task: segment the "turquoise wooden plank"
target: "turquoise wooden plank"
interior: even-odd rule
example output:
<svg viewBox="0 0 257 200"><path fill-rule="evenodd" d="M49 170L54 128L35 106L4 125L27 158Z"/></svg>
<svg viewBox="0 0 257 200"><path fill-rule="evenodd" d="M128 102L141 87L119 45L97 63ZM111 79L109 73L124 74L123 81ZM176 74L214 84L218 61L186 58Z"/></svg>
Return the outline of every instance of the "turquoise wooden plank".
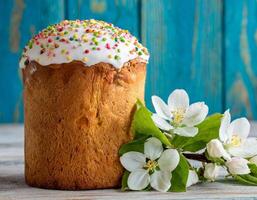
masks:
<svg viewBox="0 0 257 200"><path fill-rule="evenodd" d="M67 15L68 19L94 19L103 20L114 24L114 25L124 29L128 29L134 36L139 36L140 19L139 8L139 0L67 0L68 4L67 5Z"/></svg>
<svg viewBox="0 0 257 200"><path fill-rule="evenodd" d="M231 108L231 111L234 117L246 116L252 119L257 119L257 61L256 57L257 53L257 5L256 1L246 0L248 1L238 1L235 4L233 0L225 0L225 46L226 52L225 56L226 78L226 107Z"/></svg>
<svg viewBox="0 0 257 200"><path fill-rule="evenodd" d="M222 110L222 35L222 1L212 0L207 1L169 0L142 0L142 41L150 49L150 62L148 67L147 88L146 94L147 98L147 104L151 106L150 98L153 93L166 99L171 91L177 88L183 88L187 90L193 102L201 100L206 102L209 106L211 113Z"/></svg>
<svg viewBox="0 0 257 200"><path fill-rule="evenodd" d="M1 57L0 62L0 73L1 77L0 82L0 89L1 93L0 98L0 122L23 122L23 117L22 86L18 68L18 63L22 48L36 32L52 23L56 23L64 18L64 4L63 0L58 1L52 0L37 1L31 0L9 0L7 1L0 1L0 24L1 22L0 31L0 53Z"/></svg>
<svg viewBox="0 0 257 200"><path fill-rule="evenodd" d="M256 1L246 0L235 3L231 0L226 0L224 8L224 38L224 69L222 69L222 1L213 0L209 1L163 0L158 1L152 0L108 0L62 0L58 1L50 0L42 1L22 0L0 1L0 40L1 44L0 49L1 56L0 63L0 88L2 92L0 96L0 122L7 122L22 121L23 112L22 107L22 88L18 68L18 61L22 48L32 35L49 24L57 22L64 18L65 12L67 18L73 19L94 18L109 21L123 28L128 29L135 35L142 38L144 44L149 48L151 55L148 72L146 97L148 105L151 105L150 96L155 93L166 99L170 91L176 88L185 88L189 93L193 101L204 100L209 105L211 112L220 111L224 108L230 107L232 112L235 117L246 115L252 119L257 119L257 71L256 46L257 42L256 25L257 5ZM68 3L65 6L66 13L64 9L64 1ZM224 79L225 86L221 84ZM224 70L225 74L221 75Z"/></svg>

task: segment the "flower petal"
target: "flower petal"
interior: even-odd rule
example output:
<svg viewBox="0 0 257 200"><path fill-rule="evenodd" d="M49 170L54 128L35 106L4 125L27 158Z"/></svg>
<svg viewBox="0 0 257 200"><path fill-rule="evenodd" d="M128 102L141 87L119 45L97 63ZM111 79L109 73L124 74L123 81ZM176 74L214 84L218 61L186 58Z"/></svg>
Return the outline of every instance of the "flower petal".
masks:
<svg viewBox="0 0 257 200"><path fill-rule="evenodd" d="M190 187L191 185L196 184L199 180L199 178L196 172L194 171L196 170L189 170L188 179L187 180L186 187Z"/></svg>
<svg viewBox="0 0 257 200"><path fill-rule="evenodd" d="M205 178L210 181L216 181L214 180L218 177L220 169L220 166L219 166L214 163L208 163L205 165L204 176Z"/></svg>
<svg viewBox="0 0 257 200"><path fill-rule="evenodd" d="M150 181L150 175L149 175L147 170L143 169L139 169L130 173L128 179L127 183L129 188L132 190L141 190L145 188L149 185Z"/></svg>
<svg viewBox="0 0 257 200"><path fill-rule="evenodd" d="M250 125L249 121L245 118L240 118L235 120L233 120L228 129L228 132L232 133L232 135L235 135L239 136L242 140L244 140L248 137L250 130Z"/></svg>
<svg viewBox="0 0 257 200"><path fill-rule="evenodd" d="M183 119L182 124L184 124L191 127L201 123L206 117L208 113L208 106L203 102L198 102L190 105L185 114L185 118Z"/></svg>
<svg viewBox="0 0 257 200"><path fill-rule="evenodd" d="M145 142L144 147L144 153L148 159L149 158L151 160L155 160L160 157L163 151L163 147L161 141L154 137L152 137L150 138Z"/></svg>
<svg viewBox="0 0 257 200"><path fill-rule="evenodd" d="M180 158L178 151L174 149L168 149L164 151L158 161L159 166L162 171L172 172L177 166L179 162Z"/></svg>
<svg viewBox="0 0 257 200"><path fill-rule="evenodd" d="M120 161L124 168L129 171L131 172L137 169L139 169L143 168L146 163L146 159L145 155L139 152L132 151L124 154L120 157Z"/></svg>
<svg viewBox="0 0 257 200"><path fill-rule="evenodd" d="M158 127L163 130L168 131L174 128L173 127L172 125L171 125L166 121L160 117L156 114L152 114L152 119L157 127Z"/></svg>
<svg viewBox="0 0 257 200"><path fill-rule="evenodd" d="M229 110L226 110L224 113L221 123L219 131L219 136L220 140L224 143L228 141L229 141L230 136L231 137L228 133L228 129L231 121L231 116Z"/></svg>
<svg viewBox="0 0 257 200"><path fill-rule="evenodd" d="M256 155L257 155L257 139L250 137L252 138L247 138L241 146L237 147L229 147L228 150L229 153L234 156L246 158L252 157Z"/></svg>
<svg viewBox="0 0 257 200"><path fill-rule="evenodd" d="M151 187L158 191L163 192L167 192L171 185L170 179L171 181L172 174L169 172L159 171L155 171L151 176L150 183Z"/></svg>
<svg viewBox="0 0 257 200"><path fill-rule="evenodd" d="M194 137L198 132L198 128L196 127L179 127L175 129L174 128L174 133L176 133L178 135L188 137Z"/></svg>
<svg viewBox="0 0 257 200"><path fill-rule="evenodd" d="M152 96L152 103L154 107L156 112L160 117L165 119L167 120L171 120L172 116L172 114L168 107L168 106L160 97L156 96Z"/></svg>
<svg viewBox="0 0 257 200"><path fill-rule="evenodd" d="M208 153L210 157L215 158L224 158L226 160L230 160L231 158L230 156L224 148L222 143L217 139L212 139L208 144L207 142L206 148Z"/></svg>
<svg viewBox="0 0 257 200"><path fill-rule="evenodd" d="M232 174L239 174L237 175L249 174L250 172L250 170L248 166L249 161L243 158L238 157L234 157L229 161L228 161L225 163L228 168L228 171Z"/></svg>
<svg viewBox="0 0 257 200"><path fill-rule="evenodd" d="M181 89L177 89L175 90L169 95L168 100L168 106L171 111L180 110L182 109L185 110L189 107L189 99L188 95L185 90Z"/></svg>

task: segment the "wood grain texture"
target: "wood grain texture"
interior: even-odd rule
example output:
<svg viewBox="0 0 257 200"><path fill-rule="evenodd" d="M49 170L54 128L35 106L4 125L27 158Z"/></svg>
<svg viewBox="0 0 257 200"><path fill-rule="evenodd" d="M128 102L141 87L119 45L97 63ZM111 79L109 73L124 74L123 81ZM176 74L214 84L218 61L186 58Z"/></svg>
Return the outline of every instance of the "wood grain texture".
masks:
<svg viewBox="0 0 257 200"><path fill-rule="evenodd" d="M150 199L155 200L160 199L164 200L173 199L231 199L238 199L242 200L247 199L257 199L257 187L251 186L244 186L228 180L211 183L198 184L190 187L186 193L174 193L146 192L122 192L119 190L99 190L77 191L65 191L49 190L34 188L27 186L24 181L23 141L23 125L2 125L0 128L0 199L3 200L31 200L54 199L58 200L75 199L89 199L93 200L98 199L120 200L135 199ZM252 123L252 132L256 137L257 123Z"/></svg>
<svg viewBox="0 0 257 200"><path fill-rule="evenodd" d="M140 35L139 32L140 15L139 10L139 0L67 0L67 7L66 18L71 19L92 19L103 20L113 24L124 29L128 29L132 34L138 37Z"/></svg>
<svg viewBox="0 0 257 200"><path fill-rule="evenodd" d="M151 57L148 68L147 91L146 96L149 104L150 97L153 93L166 99L171 91L177 88L183 88L187 90L193 102L201 100L206 102L209 106L211 112L217 112L222 110L222 78L221 74L222 70L221 54L222 48L221 38L222 34L222 2L217 0L203 1L172 0L174 1L164 0L159 1L151 0L143 0L142 5L142 38L143 42L149 49Z"/></svg>
<svg viewBox="0 0 257 200"><path fill-rule="evenodd" d="M0 122L19 122L23 121L23 114L22 89L21 78L18 66L19 59L22 49L31 37L37 32L50 24L55 23L64 18L64 5L63 0L58 1L52 0L41 0L37 1L29 0L10 0L6 1L0 1L0 24L1 22L0 31L0 53L1 57L0 62L0 89L1 93L0 100Z"/></svg>
<svg viewBox="0 0 257 200"><path fill-rule="evenodd" d="M192 102L203 100L210 106L210 113L223 111L229 107L234 117L246 116L252 119L257 119L257 19L257 0L242 0L234 3L234 0L116 0L40 0L36 1L30 0L9 0L0 2L0 43L0 51L1 55L0 64L0 123L9 122L23 122L22 84L18 68L18 63L22 48L34 34L50 24L56 23L64 19L86 19L93 18L107 21L128 30L147 46L151 54L148 72L146 95L146 103L152 109L150 96L154 94L166 99L171 91L176 88L184 88L189 92Z"/></svg>
<svg viewBox="0 0 257 200"><path fill-rule="evenodd" d="M230 107L233 115L237 117L245 115L252 119L257 118L257 61L256 57L257 53L257 2L249 0L239 1L232 4L233 0L226 0L225 3L225 47L226 51L225 58L226 80L226 107Z"/></svg>

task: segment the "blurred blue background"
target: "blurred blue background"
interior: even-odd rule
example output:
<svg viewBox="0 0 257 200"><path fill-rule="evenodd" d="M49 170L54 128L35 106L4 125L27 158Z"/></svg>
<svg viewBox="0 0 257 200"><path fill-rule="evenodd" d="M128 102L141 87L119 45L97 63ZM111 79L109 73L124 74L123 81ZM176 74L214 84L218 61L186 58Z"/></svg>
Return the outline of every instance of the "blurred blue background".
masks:
<svg viewBox="0 0 257 200"><path fill-rule="evenodd" d="M191 98L192 102L202 100L208 104L211 112L222 112L229 107L234 117L246 116L252 119L257 119L257 1L250 0L128 0L0 0L0 7L0 123L23 122L22 82L18 67L19 58L23 47L33 35L50 24L57 23L64 19L86 19L93 18L107 21L128 30L137 37L149 49L151 56L148 69L146 92L146 98L147 106L151 105L150 99L151 95L156 94L166 99L171 91L176 88L183 88L187 90Z"/></svg>

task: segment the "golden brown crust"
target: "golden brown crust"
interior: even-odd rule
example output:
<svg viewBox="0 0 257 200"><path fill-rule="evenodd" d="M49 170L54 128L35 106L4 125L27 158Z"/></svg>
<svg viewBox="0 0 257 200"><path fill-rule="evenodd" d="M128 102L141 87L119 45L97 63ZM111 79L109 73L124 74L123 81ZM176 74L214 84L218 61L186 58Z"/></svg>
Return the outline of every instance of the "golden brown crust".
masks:
<svg viewBox="0 0 257 200"><path fill-rule="evenodd" d="M24 76L25 131L25 173L26 181L29 185L43 188L66 189L86 189L111 188L119 186L123 170L119 162L118 151L120 146L131 139L130 128L134 105L137 99L144 100L145 67L145 63L141 63L136 61L131 61L127 66L118 71L109 64L104 63L100 63L94 66L86 67L81 62L74 62L67 64L45 66L41 66L34 62L30 63L23 72Z"/></svg>

